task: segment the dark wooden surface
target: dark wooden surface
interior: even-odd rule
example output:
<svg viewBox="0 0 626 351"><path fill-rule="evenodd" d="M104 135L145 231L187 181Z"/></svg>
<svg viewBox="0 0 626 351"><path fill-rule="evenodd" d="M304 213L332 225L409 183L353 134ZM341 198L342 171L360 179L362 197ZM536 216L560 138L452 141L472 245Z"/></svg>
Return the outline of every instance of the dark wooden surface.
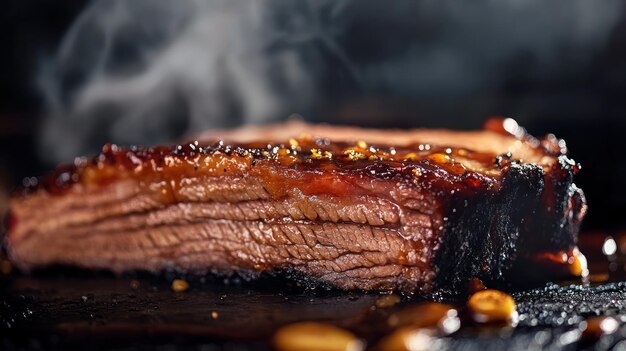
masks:
<svg viewBox="0 0 626 351"><path fill-rule="evenodd" d="M353 331L371 347L382 337L391 332L384 322L393 311L420 302L425 298L404 296L398 305L388 308L376 308L376 302L381 296L377 294L306 288L298 283L275 277L265 277L252 283L214 277L187 277L191 289L181 293L172 291L170 282L179 275L170 272L162 275L136 274L118 277L106 272L90 272L65 268L55 268L29 275L0 273L0 349L157 349L258 350L271 349L270 339L275 330L282 325L298 321L317 321L337 325ZM454 334L436 339L430 349L497 350L591 350L626 349L626 276L622 268L625 260L619 254L606 258L601 251L605 234L582 235L581 249L587 254L593 279L610 271L607 282L585 284L575 282L547 283L534 288L518 289L511 292L518 306L519 322L518 327L496 326L479 326L464 319L460 330ZM614 334L591 338L584 335L585 319L600 315L615 316L622 324ZM437 299L456 304L462 315L465 299L438 295ZM618 247L625 246L624 236L615 236ZM6 272L5 261L0 268Z"/></svg>
<svg viewBox="0 0 626 351"><path fill-rule="evenodd" d="M220 350L261 350L270 348L268 341L276 328L286 323L315 320L338 325L353 331L372 345L389 331L383 322L392 311L415 302L415 298L403 298L403 302L391 308L375 308L375 301L380 297L375 294L349 293L334 291L301 290L293 286L282 293L283 286L272 286L281 282L272 280L259 283L224 284L216 281L204 282L192 279L190 290L180 294L171 291L166 277L123 278L100 275L46 273L38 277L16 276L3 279L0 301L0 331L3 349L197 349ZM432 349L497 350L542 350L609 349L616 346L626 347L626 324L614 334L591 340L582 336L583 322L588 317L598 315L614 315L624 322L626 311L626 283L615 282L593 286L548 284L542 287L514 293L520 315L518 327L481 327L466 325L457 333L437 340ZM217 312L217 318L212 317L212 312Z"/></svg>

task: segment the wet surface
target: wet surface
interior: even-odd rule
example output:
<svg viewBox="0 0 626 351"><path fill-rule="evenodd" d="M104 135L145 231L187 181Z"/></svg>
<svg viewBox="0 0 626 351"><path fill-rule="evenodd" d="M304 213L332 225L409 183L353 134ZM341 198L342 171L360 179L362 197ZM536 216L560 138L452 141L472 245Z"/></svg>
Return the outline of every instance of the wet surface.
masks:
<svg viewBox="0 0 626 351"><path fill-rule="evenodd" d="M394 312L422 302L418 297L391 298L379 295L321 289L312 290L275 278L266 278L253 283L230 281L226 284L219 278L187 278L189 289L179 292L172 291L171 283L176 276L168 275L157 277L146 275L115 277L110 274L68 270L53 270L26 276L14 273L4 274L0 281L0 337L2 349L119 349L131 347L144 348L182 348L220 350L256 350L271 349L271 337L279 326L299 321L316 321L335 325L353 332L372 349L380 339L394 330L386 322ZM578 282L548 283L532 289L523 289L511 292L517 306L518 318L517 325L481 325L469 319L464 298L437 298L458 308L461 324L460 330L449 335L433 337L429 349L499 350L582 349L599 350L626 347L626 283L623 274L614 272L605 281L585 284ZM613 246L594 236L580 244L590 259L591 278L619 260L620 238L615 237L616 249L607 259L601 249L611 250ZM614 316L620 325L609 334L591 330L590 318L603 315Z"/></svg>
<svg viewBox="0 0 626 351"><path fill-rule="evenodd" d="M20 346L26 341L47 347L57 345L64 347L70 345L80 346L98 339L105 347L138 342L143 345L188 342L199 343L210 341L222 345L236 343L256 348L262 345L279 325L302 320L317 320L348 327L357 326L369 317L371 307L379 296L333 291L298 291L298 287L291 287L291 291L280 293L271 288L272 281L250 284L225 283L213 281L190 280L190 289L184 292L173 292L166 277L119 278L103 276L77 277L80 273L68 276L61 275L33 277L15 276L3 282L0 312L0 328L6 332L4 340Z"/></svg>

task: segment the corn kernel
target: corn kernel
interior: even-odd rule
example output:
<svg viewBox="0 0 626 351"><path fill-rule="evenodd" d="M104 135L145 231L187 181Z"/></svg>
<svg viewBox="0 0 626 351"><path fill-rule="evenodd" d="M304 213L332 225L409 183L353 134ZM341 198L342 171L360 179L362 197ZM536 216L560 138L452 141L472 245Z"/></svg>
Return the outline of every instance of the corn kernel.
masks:
<svg viewBox="0 0 626 351"><path fill-rule="evenodd" d="M301 322L284 326L275 333L273 340L274 345L279 351L358 351L363 350L364 344L351 333L343 329L330 325L313 322Z"/></svg>
<svg viewBox="0 0 626 351"><path fill-rule="evenodd" d="M468 306L475 321L482 323L497 322L503 322L512 321L517 314L515 301L510 295L501 291L492 289L487 289L476 292L472 295L468 302Z"/></svg>
<svg viewBox="0 0 626 351"><path fill-rule="evenodd" d="M401 328L395 331L390 335L382 339L378 346L377 350L396 351L422 351L431 350L435 335L435 332L430 329L421 329L413 327L404 327L406 328Z"/></svg>
<svg viewBox="0 0 626 351"><path fill-rule="evenodd" d="M458 317L458 312L453 306L446 304L433 302L429 302L406 308L396 312L389 316L387 323L390 327L400 327L410 325L417 328L438 328L445 333L456 331L460 325L460 321Z"/></svg>

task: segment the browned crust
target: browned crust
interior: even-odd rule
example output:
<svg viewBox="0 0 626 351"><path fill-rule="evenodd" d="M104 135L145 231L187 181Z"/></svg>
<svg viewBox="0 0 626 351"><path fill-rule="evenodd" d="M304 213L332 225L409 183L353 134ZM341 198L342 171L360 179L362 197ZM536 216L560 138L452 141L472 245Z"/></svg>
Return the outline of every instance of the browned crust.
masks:
<svg viewBox="0 0 626 351"><path fill-rule="evenodd" d="M564 143L550 135L539 141L503 120L488 122L488 130L476 132L429 131L386 132L296 124L202 136L229 140L194 142L172 147L124 148L106 144L101 154L92 159L77 159L74 165L62 166L32 186L17 192L11 201L9 251L14 261L24 269L51 263L64 263L93 268L161 270L170 267L186 270L261 271L281 268L294 269L344 288L430 290L441 267L455 278L440 274L443 280L455 280L461 274L498 276L517 255L518 240L526 250L571 249L584 211L584 200L570 181L579 166L565 155ZM367 245L368 232L384 233L378 240L397 242L395 251L358 248L349 244ZM482 257L458 259L457 266L447 264L444 255L454 255L466 240ZM494 236L514 242L514 247L480 247ZM479 221L458 215L462 207L478 210ZM527 231L545 228L539 244L529 239ZM313 241L299 241L305 228L316 228ZM276 232L288 233L296 228L301 235L282 235L287 241L276 241ZM516 209L516 197L529 195L526 205ZM341 232L352 234L352 241L328 235ZM251 241L238 237L245 232L249 239L253 232L260 233ZM485 271L480 262L495 263ZM329 242L322 244L318 239L325 236ZM534 212L539 221L525 215ZM222 239L221 249L214 244ZM201 254L217 256L200 258Z"/></svg>

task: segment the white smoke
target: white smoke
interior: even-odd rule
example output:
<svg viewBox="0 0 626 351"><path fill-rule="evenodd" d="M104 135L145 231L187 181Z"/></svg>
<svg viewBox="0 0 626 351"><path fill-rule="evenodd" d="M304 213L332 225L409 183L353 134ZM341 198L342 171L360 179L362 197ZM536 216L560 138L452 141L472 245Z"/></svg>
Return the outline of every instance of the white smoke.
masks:
<svg viewBox="0 0 626 351"><path fill-rule="evenodd" d="M425 1L389 1L195 0L102 0L94 2L81 14L64 39L55 57L43 65L40 82L47 106L41 149L47 160L66 161L77 155L94 153L105 142L128 144L151 144L172 141L184 134L211 128L263 122L283 118L292 113L312 116L319 106L345 98L372 94L436 99L448 96L462 96L476 90L497 90L510 74L509 67L523 67L528 75L544 79L564 74L563 65L578 67L585 64L601 49L624 9L621 2L510 0L467 2Z"/></svg>

